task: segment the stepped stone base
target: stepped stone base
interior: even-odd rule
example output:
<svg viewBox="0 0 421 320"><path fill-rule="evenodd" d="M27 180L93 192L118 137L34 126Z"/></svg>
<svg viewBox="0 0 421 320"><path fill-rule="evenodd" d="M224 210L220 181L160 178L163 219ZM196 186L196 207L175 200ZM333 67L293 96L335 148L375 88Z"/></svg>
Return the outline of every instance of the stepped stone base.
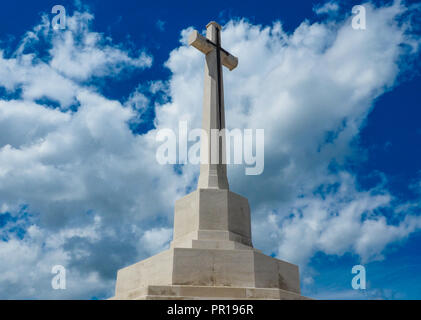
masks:
<svg viewBox="0 0 421 320"><path fill-rule="evenodd" d="M228 190L214 189L199 189L176 201L175 207L174 238L169 249L147 259L122 269L118 270L115 296L111 299L306 299L300 295L299 273L298 266L267 256L252 247L251 236L250 211L247 199Z"/></svg>
<svg viewBox="0 0 421 320"><path fill-rule="evenodd" d="M130 291L125 296L116 296L110 299L111 300L127 299L128 300L306 300L309 299L298 294L280 289L255 288L221 287L197 286L184 286L180 285L166 286L152 286L152 285Z"/></svg>
<svg viewBox="0 0 421 320"><path fill-rule="evenodd" d="M298 267L294 265L265 255L250 247L250 249L208 249L186 248L171 248L154 256L118 271L115 297L111 299L304 299L300 294Z"/></svg>

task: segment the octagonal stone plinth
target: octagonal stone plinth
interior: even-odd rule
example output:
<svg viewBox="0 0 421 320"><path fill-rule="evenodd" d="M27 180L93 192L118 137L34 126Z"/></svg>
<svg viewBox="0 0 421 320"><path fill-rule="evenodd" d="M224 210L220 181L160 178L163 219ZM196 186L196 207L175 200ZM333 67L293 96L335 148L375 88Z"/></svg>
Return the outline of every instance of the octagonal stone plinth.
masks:
<svg viewBox="0 0 421 320"><path fill-rule="evenodd" d="M218 248L218 241L229 241L238 243L252 247L251 234L250 210L248 200L241 196L228 190L216 189L197 189L197 190L176 201L175 207L174 224L174 239L171 247L192 247L192 240L215 241L215 248Z"/></svg>
<svg viewBox="0 0 421 320"><path fill-rule="evenodd" d="M157 255L133 265L122 269L118 271L115 298L120 299L128 299L130 295L149 286L181 286L231 288L255 288L278 289L295 294L300 295L298 266L294 265L265 255L253 249L238 249L234 250L214 249L172 248ZM217 291L213 294L225 291Z"/></svg>

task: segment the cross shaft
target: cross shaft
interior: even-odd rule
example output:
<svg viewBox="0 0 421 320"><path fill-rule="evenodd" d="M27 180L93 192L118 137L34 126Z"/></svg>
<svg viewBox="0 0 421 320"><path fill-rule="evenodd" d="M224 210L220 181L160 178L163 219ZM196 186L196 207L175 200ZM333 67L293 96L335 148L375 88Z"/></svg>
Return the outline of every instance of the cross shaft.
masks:
<svg viewBox="0 0 421 320"><path fill-rule="evenodd" d="M205 70L204 81L203 114L202 127L206 135L203 135L201 141L201 164L198 188L205 188L228 189L228 182L226 172L225 145L225 138L224 134L225 122L222 67L223 65L232 71L238 64L238 59L222 48L221 43L221 28L216 22L212 22L207 25L207 33L205 37L194 30L189 37L189 43L200 51L205 54ZM213 129L220 133L217 139L211 137ZM213 162L213 159L219 159L217 163ZM214 140L217 140L216 145Z"/></svg>

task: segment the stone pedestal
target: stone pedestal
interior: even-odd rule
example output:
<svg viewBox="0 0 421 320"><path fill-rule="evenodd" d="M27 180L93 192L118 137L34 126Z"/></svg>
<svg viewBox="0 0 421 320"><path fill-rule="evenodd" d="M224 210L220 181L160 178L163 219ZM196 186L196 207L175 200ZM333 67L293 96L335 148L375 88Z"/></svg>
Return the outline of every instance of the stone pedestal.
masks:
<svg viewBox="0 0 421 320"><path fill-rule="evenodd" d="M115 295L112 299L304 299L300 294L299 275L298 266L267 256L253 248L251 238L250 210L247 199L228 190L216 189L198 189L177 201L175 206L174 237L169 249L154 256L118 271Z"/></svg>

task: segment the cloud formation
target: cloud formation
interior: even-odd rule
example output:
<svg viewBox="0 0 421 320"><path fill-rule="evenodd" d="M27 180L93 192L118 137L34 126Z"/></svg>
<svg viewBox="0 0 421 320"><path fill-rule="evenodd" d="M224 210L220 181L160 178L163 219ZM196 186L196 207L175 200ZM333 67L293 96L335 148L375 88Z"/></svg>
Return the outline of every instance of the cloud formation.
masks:
<svg viewBox="0 0 421 320"><path fill-rule="evenodd" d="M89 298L96 295L111 295L117 269L146 256L158 246L143 232L160 225L155 221L161 217L166 225L171 220L172 202L184 192L182 182L172 168L158 166L155 161L154 136L135 136L127 124L135 117L140 101L140 95L134 92L125 104L100 95L98 88L86 80L96 77L118 76L119 72L148 67L153 59L144 53L132 58L129 50L120 45L114 45L101 34L90 31L89 25L93 15L86 13L77 13L68 19L68 29L62 33L52 30L45 22L26 35L18 49L8 57L3 54L0 63L0 85L6 89L6 97L0 101L0 196L3 239L0 249L2 275L0 296L4 298ZM68 268L68 290L64 293L50 289L51 266L61 264ZM42 56L37 49L43 41L50 45L47 54ZM145 247L141 243L151 244L151 248Z"/></svg>

